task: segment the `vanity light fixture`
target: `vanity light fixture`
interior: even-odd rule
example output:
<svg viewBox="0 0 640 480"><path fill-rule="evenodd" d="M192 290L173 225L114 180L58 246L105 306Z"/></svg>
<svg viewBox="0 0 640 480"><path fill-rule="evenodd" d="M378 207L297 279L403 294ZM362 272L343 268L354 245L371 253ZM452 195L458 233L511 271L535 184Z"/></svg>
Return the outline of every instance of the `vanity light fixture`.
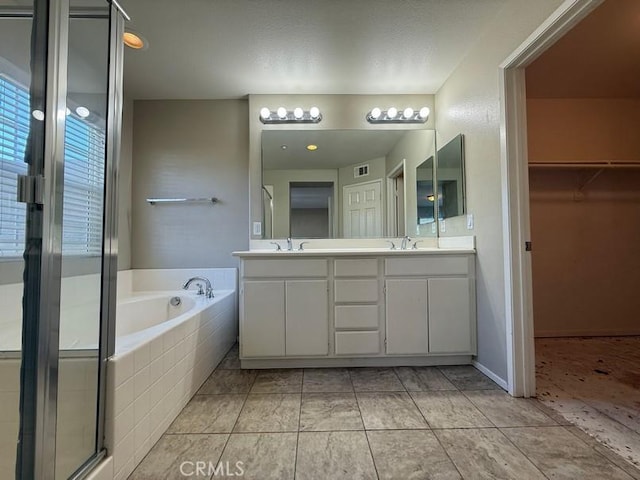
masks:
<svg viewBox="0 0 640 480"><path fill-rule="evenodd" d="M312 107L307 111L300 107L297 107L292 110L289 110L284 107L279 107L274 111L266 107L261 108L259 117L261 122L265 124L292 123L317 123L322 120L322 116L318 107Z"/></svg>
<svg viewBox="0 0 640 480"><path fill-rule="evenodd" d="M366 116L367 121L370 123L425 123L429 116L431 110L427 107L423 107L417 110L411 107L404 108L401 113L400 113L396 107L391 106L385 112L378 107L373 108Z"/></svg>

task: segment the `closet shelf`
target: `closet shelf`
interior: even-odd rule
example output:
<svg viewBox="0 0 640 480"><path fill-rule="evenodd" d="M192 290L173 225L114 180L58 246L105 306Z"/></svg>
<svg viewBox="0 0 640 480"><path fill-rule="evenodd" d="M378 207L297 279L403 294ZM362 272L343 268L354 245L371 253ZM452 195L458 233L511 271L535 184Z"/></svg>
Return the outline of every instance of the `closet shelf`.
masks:
<svg viewBox="0 0 640 480"><path fill-rule="evenodd" d="M589 168L598 169L629 169L640 168L640 162L602 161L604 162L580 162L582 163L574 162L529 162L529 168L561 169L585 169Z"/></svg>
<svg viewBox="0 0 640 480"><path fill-rule="evenodd" d="M635 169L640 168L640 162L630 161L626 162L618 161L603 161L599 162L529 162L529 169L548 169L583 170L589 170L590 172L586 178L582 178L576 188L576 194L580 196L586 187L596 180L605 170L618 169Z"/></svg>

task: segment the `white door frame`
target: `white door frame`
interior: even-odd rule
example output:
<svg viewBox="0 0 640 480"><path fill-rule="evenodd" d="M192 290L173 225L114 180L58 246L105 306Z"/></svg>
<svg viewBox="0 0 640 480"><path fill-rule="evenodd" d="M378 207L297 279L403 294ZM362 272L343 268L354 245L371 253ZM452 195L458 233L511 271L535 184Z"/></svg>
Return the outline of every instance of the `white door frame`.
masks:
<svg viewBox="0 0 640 480"><path fill-rule="evenodd" d="M387 236L392 237L398 236L397 227L397 223L395 203L395 179L401 171L403 174L403 182L405 182L404 195L403 199L405 207L405 223L406 221L406 178L405 174L406 166L406 159L404 159L393 167L387 175L386 184L386 208L387 212L386 219L385 232Z"/></svg>
<svg viewBox="0 0 640 480"><path fill-rule="evenodd" d="M505 305L507 329L508 390L511 395L529 397L535 395L535 364L531 265L531 255L525 248L525 242L530 240L529 192L527 143L525 68L594 9L605 0L566 0L540 27L499 66L501 105L501 164L503 219L503 237L505 252Z"/></svg>

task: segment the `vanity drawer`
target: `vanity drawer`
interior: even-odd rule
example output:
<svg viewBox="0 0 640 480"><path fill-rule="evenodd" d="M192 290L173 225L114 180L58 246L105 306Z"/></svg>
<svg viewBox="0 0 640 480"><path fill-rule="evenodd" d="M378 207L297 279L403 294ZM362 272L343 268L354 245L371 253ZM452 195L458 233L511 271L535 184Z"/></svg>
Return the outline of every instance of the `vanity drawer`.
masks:
<svg viewBox="0 0 640 480"><path fill-rule="evenodd" d="M247 259L243 261L243 276L256 278L265 277L325 277L328 275L328 261L325 259L299 259L275 258L273 259Z"/></svg>
<svg viewBox="0 0 640 480"><path fill-rule="evenodd" d="M363 328L375 329L379 328L379 309L378 305L339 305L335 307L335 328Z"/></svg>
<svg viewBox="0 0 640 480"><path fill-rule="evenodd" d="M367 279L365 280L334 280L335 302L378 302L378 279Z"/></svg>
<svg viewBox="0 0 640 480"><path fill-rule="evenodd" d="M468 275L470 270L469 266L470 258L467 256L446 254L437 256L421 257L413 256L409 258L389 258L385 259L385 274L391 276L395 275L400 276L423 275L427 276L432 275Z"/></svg>
<svg viewBox="0 0 640 480"><path fill-rule="evenodd" d="M366 332L336 332L335 337L335 349L336 355L354 355L377 354L380 352L379 331L368 331Z"/></svg>
<svg viewBox="0 0 640 480"><path fill-rule="evenodd" d="M378 260L375 258L368 258L364 259L336 259L334 262L334 277L350 277L365 276L376 277L378 273Z"/></svg>

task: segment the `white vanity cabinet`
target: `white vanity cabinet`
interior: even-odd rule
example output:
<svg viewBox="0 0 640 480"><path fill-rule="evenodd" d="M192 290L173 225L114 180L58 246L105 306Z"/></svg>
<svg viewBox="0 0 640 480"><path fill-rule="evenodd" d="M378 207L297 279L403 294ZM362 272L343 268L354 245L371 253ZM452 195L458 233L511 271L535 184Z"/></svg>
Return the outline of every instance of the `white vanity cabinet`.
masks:
<svg viewBox="0 0 640 480"><path fill-rule="evenodd" d="M266 259L257 259L243 262L242 270L243 278L240 290L241 340L241 355L248 358L299 356L326 356L329 352L329 334L327 260L316 259L304 261L291 260L285 261Z"/></svg>
<svg viewBox="0 0 640 480"><path fill-rule="evenodd" d="M473 251L413 251L343 252L318 250L313 252L237 252L241 259L240 310L240 355L243 368L422 365L468 364L476 351L475 300L475 255Z"/></svg>
<svg viewBox="0 0 640 480"><path fill-rule="evenodd" d="M475 297L474 279L475 265L473 256L464 255L456 256L449 256L414 258L385 258L386 336L386 353L391 354L403 355L418 354L476 354L475 321Z"/></svg>

